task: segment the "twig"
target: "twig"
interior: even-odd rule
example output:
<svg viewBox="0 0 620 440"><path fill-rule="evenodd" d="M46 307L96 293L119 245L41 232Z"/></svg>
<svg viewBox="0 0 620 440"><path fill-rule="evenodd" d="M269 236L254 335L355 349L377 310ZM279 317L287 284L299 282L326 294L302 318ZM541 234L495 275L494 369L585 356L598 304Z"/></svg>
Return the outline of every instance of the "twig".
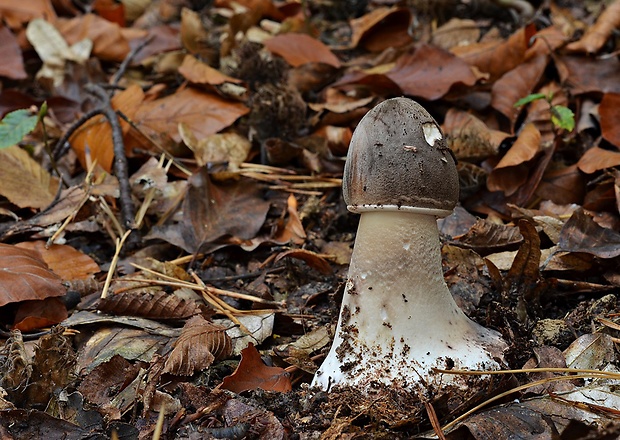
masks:
<svg viewBox="0 0 620 440"><path fill-rule="evenodd" d="M132 230L127 230L119 241L118 237L116 241L116 246L115 253L111 262L110 266L101 294L101 298L107 298L112 277L117 265L120 253L127 238L130 234Z"/></svg>
<svg viewBox="0 0 620 440"><path fill-rule="evenodd" d="M128 164L125 149L122 130L116 113L111 104L110 97L102 87L92 84L87 84L84 88L102 101L102 111L111 126L114 155L114 172L119 182L120 194L121 215L124 227L130 230L135 230L135 209L131 195L131 188L129 182ZM137 236L130 244L136 244Z"/></svg>
<svg viewBox="0 0 620 440"><path fill-rule="evenodd" d="M154 39L154 35L151 35L129 52L129 53L123 61L116 72L113 76L110 82L111 86L117 86L121 78L124 74L128 67L131 62L140 51Z"/></svg>

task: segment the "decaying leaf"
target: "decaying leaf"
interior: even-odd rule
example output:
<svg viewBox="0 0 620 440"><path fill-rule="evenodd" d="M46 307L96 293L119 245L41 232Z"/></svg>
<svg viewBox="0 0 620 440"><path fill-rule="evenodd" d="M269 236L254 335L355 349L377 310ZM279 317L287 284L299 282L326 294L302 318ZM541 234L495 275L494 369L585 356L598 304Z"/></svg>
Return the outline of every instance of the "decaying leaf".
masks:
<svg viewBox="0 0 620 440"><path fill-rule="evenodd" d="M30 157L26 151L17 146L13 146L5 149L0 149L0 194L8 199L14 204L22 208L31 208L42 209L48 206L53 200L58 187L57 180L50 175L40 164ZM23 191L26 186L29 191Z"/></svg>
<svg viewBox="0 0 620 440"><path fill-rule="evenodd" d="M38 252L43 260L53 272L60 276L64 281L73 280L82 280L91 279L93 275L101 270L98 264L89 256L68 245L53 244L47 247L45 242L40 240L32 242L22 242L15 245L24 249L29 249Z"/></svg>
<svg viewBox="0 0 620 440"><path fill-rule="evenodd" d="M337 68L341 65L340 61L331 51L328 47L318 40L306 34L293 33L279 35L269 39L264 42L265 47L274 53L281 56L293 67L297 67L310 62L323 63L330 65Z"/></svg>
<svg viewBox="0 0 620 440"><path fill-rule="evenodd" d="M164 372L182 376L189 376L210 366L213 362L227 358L232 352L232 343L224 328L210 323L200 316L195 316L187 321L180 335L173 345L173 349L165 363Z"/></svg>
<svg viewBox="0 0 620 440"><path fill-rule="evenodd" d="M202 314L205 312L196 302L184 300L173 294L169 294L160 290L155 292L125 292L109 296L105 298L101 298L97 307L100 311L114 315L137 316L157 320L168 320L189 318L193 316Z"/></svg>
<svg viewBox="0 0 620 440"><path fill-rule="evenodd" d="M573 252L583 252L591 254L601 258L614 258L620 255L620 233L600 226L580 208L573 213L562 229L558 245L561 250Z"/></svg>
<svg viewBox="0 0 620 440"><path fill-rule="evenodd" d="M66 289L61 283L60 277L50 270L39 254L35 251L19 248L15 246L0 243L0 278L0 306L10 303L28 300L37 300L52 297L65 295Z"/></svg>
<svg viewBox="0 0 620 440"><path fill-rule="evenodd" d="M288 392L292 390L292 387L288 373L283 369L279 367L269 367L264 364L259 353L251 342L248 347L241 351L242 358L237 368L233 374L224 378L221 388L222 388L238 393L259 388L267 391Z"/></svg>

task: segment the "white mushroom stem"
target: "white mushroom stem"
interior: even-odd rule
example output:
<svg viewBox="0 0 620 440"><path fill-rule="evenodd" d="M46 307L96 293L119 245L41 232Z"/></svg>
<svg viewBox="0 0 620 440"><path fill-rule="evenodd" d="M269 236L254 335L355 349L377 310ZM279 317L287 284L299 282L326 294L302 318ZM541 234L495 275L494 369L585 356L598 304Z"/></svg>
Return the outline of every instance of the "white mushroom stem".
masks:
<svg viewBox="0 0 620 440"><path fill-rule="evenodd" d="M432 371L432 367L485 370L501 368L496 360L505 346L498 333L483 327L472 321L459 309L445 283L442 270L439 235L435 215L416 213L424 210L391 211L377 210L362 212L333 346L312 382L326 391L335 384L362 387L374 384L396 385L405 389L424 392L428 387L448 384L465 387L463 377L438 374Z"/></svg>

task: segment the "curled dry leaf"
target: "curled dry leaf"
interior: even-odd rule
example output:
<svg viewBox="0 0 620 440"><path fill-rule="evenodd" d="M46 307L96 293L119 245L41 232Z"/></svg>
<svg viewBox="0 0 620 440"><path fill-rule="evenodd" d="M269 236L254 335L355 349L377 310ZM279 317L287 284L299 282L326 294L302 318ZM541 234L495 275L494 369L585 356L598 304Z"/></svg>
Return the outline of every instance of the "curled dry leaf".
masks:
<svg viewBox="0 0 620 440"><path fill-rule="evenodd" d="M620 0L615 0L612 4L608 6L598 18L593 26L588 29L581 39L568 45L566 49L577 52L595 53L600 50L611 36L620 26Z"/></svg>
<svg viewBox="0 0 620 440"><path fill-rule="evenodd" d="M0 285L0 306L11 303L29 300L38 300L50 297L57 297L65 294L66 289L61 283L60 277L51 271L38 253L32 250L22 249L15 246L0 243Z"/></svg>
<svg viewBox="0 0 620 440"><path fill-rule="evenodd" d="M292 390L292 387L288 373L283 368L277 367L269 367L264 364L259 353L251 342L247 348L243 349L241 353L241 361L233 374L224 378L221 388L238 393L249 390L262 389L266 391L288 392Z"/></svg>
<svg viewBox="0 0 620 440"><path fill-rule="evenodd" d="M614 167L620 165L620 152L612 151L595 146L586 151L577 163L578 168L585 173L589 174L601 170Z"/></svg>
<svg viewBox="0 0 620 440"><path fill-rule="evenodd" d="M297 67L310 62L323 63L330 65L337 68L341 66L340 61L327 46L320 41L306 34L292 33L286 33L269 39L264 42L265 47L274 53L284 58L292 67Z"/></svg>
<svg viewBox="0 0 620 440"><path fill-rule="evenodd" d="M210 323L200 316L195 316L188 321L183 328L180 337L173 343L173 349L165 363L163 372L183 376L189 376L210 366L213 362L227 358L232 352L232 343L224 328Z"/></svg>
<svg viewBox="0 0 620 440"><path fill-rule="evenodd" d="M32 242L22 242L15 245L21 248L33 250L39 253L50 269L64 280L82 280L91 279L93 275L101 270L98 264L89 256L68 245L53 244L47 247L45 242L40 240Z"/></svg>
<svg viewBox="0 0 620 440"><path fill-rule="evenodd" d="M394 8L380 7L359 18L350 21L352 32L351 41L348 48L354 48L360 45L373 52L378 52L389 47L399 47L411 42L411 37L408 33L408 30L411 18L411 12L405 8Z"/></svg>
<svg viewBox="0 0 620 440"><path fill-rule="evenodd" d="M508 196L514 194L528 179L528 162L532 160L541 149L541 134L533 123L526 125L513 145L496 166L489 175L487 179L487 186L490 191L502 191Z"/></svg>
<svg viewBox="0 0 620 440"><path fill-rule="evenodd" d="M53 200L58 187L57 180L51 176L48 172L25 151L16 145L0 150L0 195L4 196L12 203L21 208L29 208L42 209L48 206ZM24 188L29 189L24 192Z"/></svg>
<svg viewBox="0 0 620 440"><path fill-rule="evenodd" d="M474 85L477 79L467 63L449 52L424 43L413 52L399 57L394 68L385 75L399 86L405 94L419 97L429 100L436 100L446 95L455 84Z"/></svg>
<svg viewBox="0 0 620 440"><path fill-rule="evenodd" d="M608 93L604 95L599 107L600 120L602 135L606 140L613 144L616 148L620 149L620 93Z"/></svg>
<svg viewBox="0 0 620 440"><path fill-rule="evenodd" d="M474 44L467 46L456 46L451 51L459 56L471 65L476 67L481 71L489 74L492 81L497 79L520 64L524 61L530 40L536 33L535 25L532 23L520 29L506 40L499 42L485 42Z"/></svg>
<svg viewBox="0 0 620 440"><path fill-rule="evenodd" d="M97 308L103 312L115 315L136 316L157 320L182 319L188 318L197 315L203 314L203 310L196 302L184 300L173 294L168 294L162 290L155 292L143 292L137 293L129 292L125 292L109 296L105 298L101 298Z"/></svg>
<svg viewBox="0 0 620 440"><path fill-rule="evenodd" d="M578 208L573 214L562 228L558 245L561 250L573 252L582 252L594 255L600 258L614 258L620 255L620 233L608 228L601 227L589 216L584 212L582 208Z"/></svg>
<svg viewBox="0 0 620 440"><path fill-rule="evenodd" d="M332 269L330 265L322 256L315 253L309 250L303 249L294 249L288 251L282 252L278 254L275 260L277 262L286 257L298 259L303 261L311 267L315 269L324 274L332 274Z"/></svg>
<svg viewBox="0 0 620 440"><path fill-rule="evenodd" d="M523 237L517 227L505 225L496 224L484 219L478 219L474 225L464 234L452 237L457 240L459 246L470 248L479 253L488 253L503 250L523 242Z"/></svg>

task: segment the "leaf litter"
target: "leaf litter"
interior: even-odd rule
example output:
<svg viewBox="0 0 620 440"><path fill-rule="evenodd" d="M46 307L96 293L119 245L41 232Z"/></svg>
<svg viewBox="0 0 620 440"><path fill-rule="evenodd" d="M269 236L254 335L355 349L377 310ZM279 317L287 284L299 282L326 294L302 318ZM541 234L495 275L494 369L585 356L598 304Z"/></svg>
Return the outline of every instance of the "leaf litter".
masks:
<svg viewBox="0 0 620 440"><path fill-rule="evenodd" d="M140 2L96 0L91 11L82 11L69 1L8 1L0 6L2 53L0 104L2 127L17 127L0 133L0 254L0 378L0 427L14 438L55 437L78 438L334 438L532 438L615 438L620 433L617 346L620 340L619 268L620 204L617 40L613 33L620 18L620 2L533 2L528 9L516 1L475 9L467 2L307 2L259 0L203 2ZM458 304L477 322L500 331L510 344L503 399L492 400L471 415L465 407L447 415L427 404L424 411L397 398L360 407L352 390L326 394L307 386L331 343L357 223L341 201L340 180L351 133L365 112L384 99L402 94L420 101L441 122L458 162L462 198L455 212L441 223L445 278ZM32 106L41 107L36 122Z"/></svg>

